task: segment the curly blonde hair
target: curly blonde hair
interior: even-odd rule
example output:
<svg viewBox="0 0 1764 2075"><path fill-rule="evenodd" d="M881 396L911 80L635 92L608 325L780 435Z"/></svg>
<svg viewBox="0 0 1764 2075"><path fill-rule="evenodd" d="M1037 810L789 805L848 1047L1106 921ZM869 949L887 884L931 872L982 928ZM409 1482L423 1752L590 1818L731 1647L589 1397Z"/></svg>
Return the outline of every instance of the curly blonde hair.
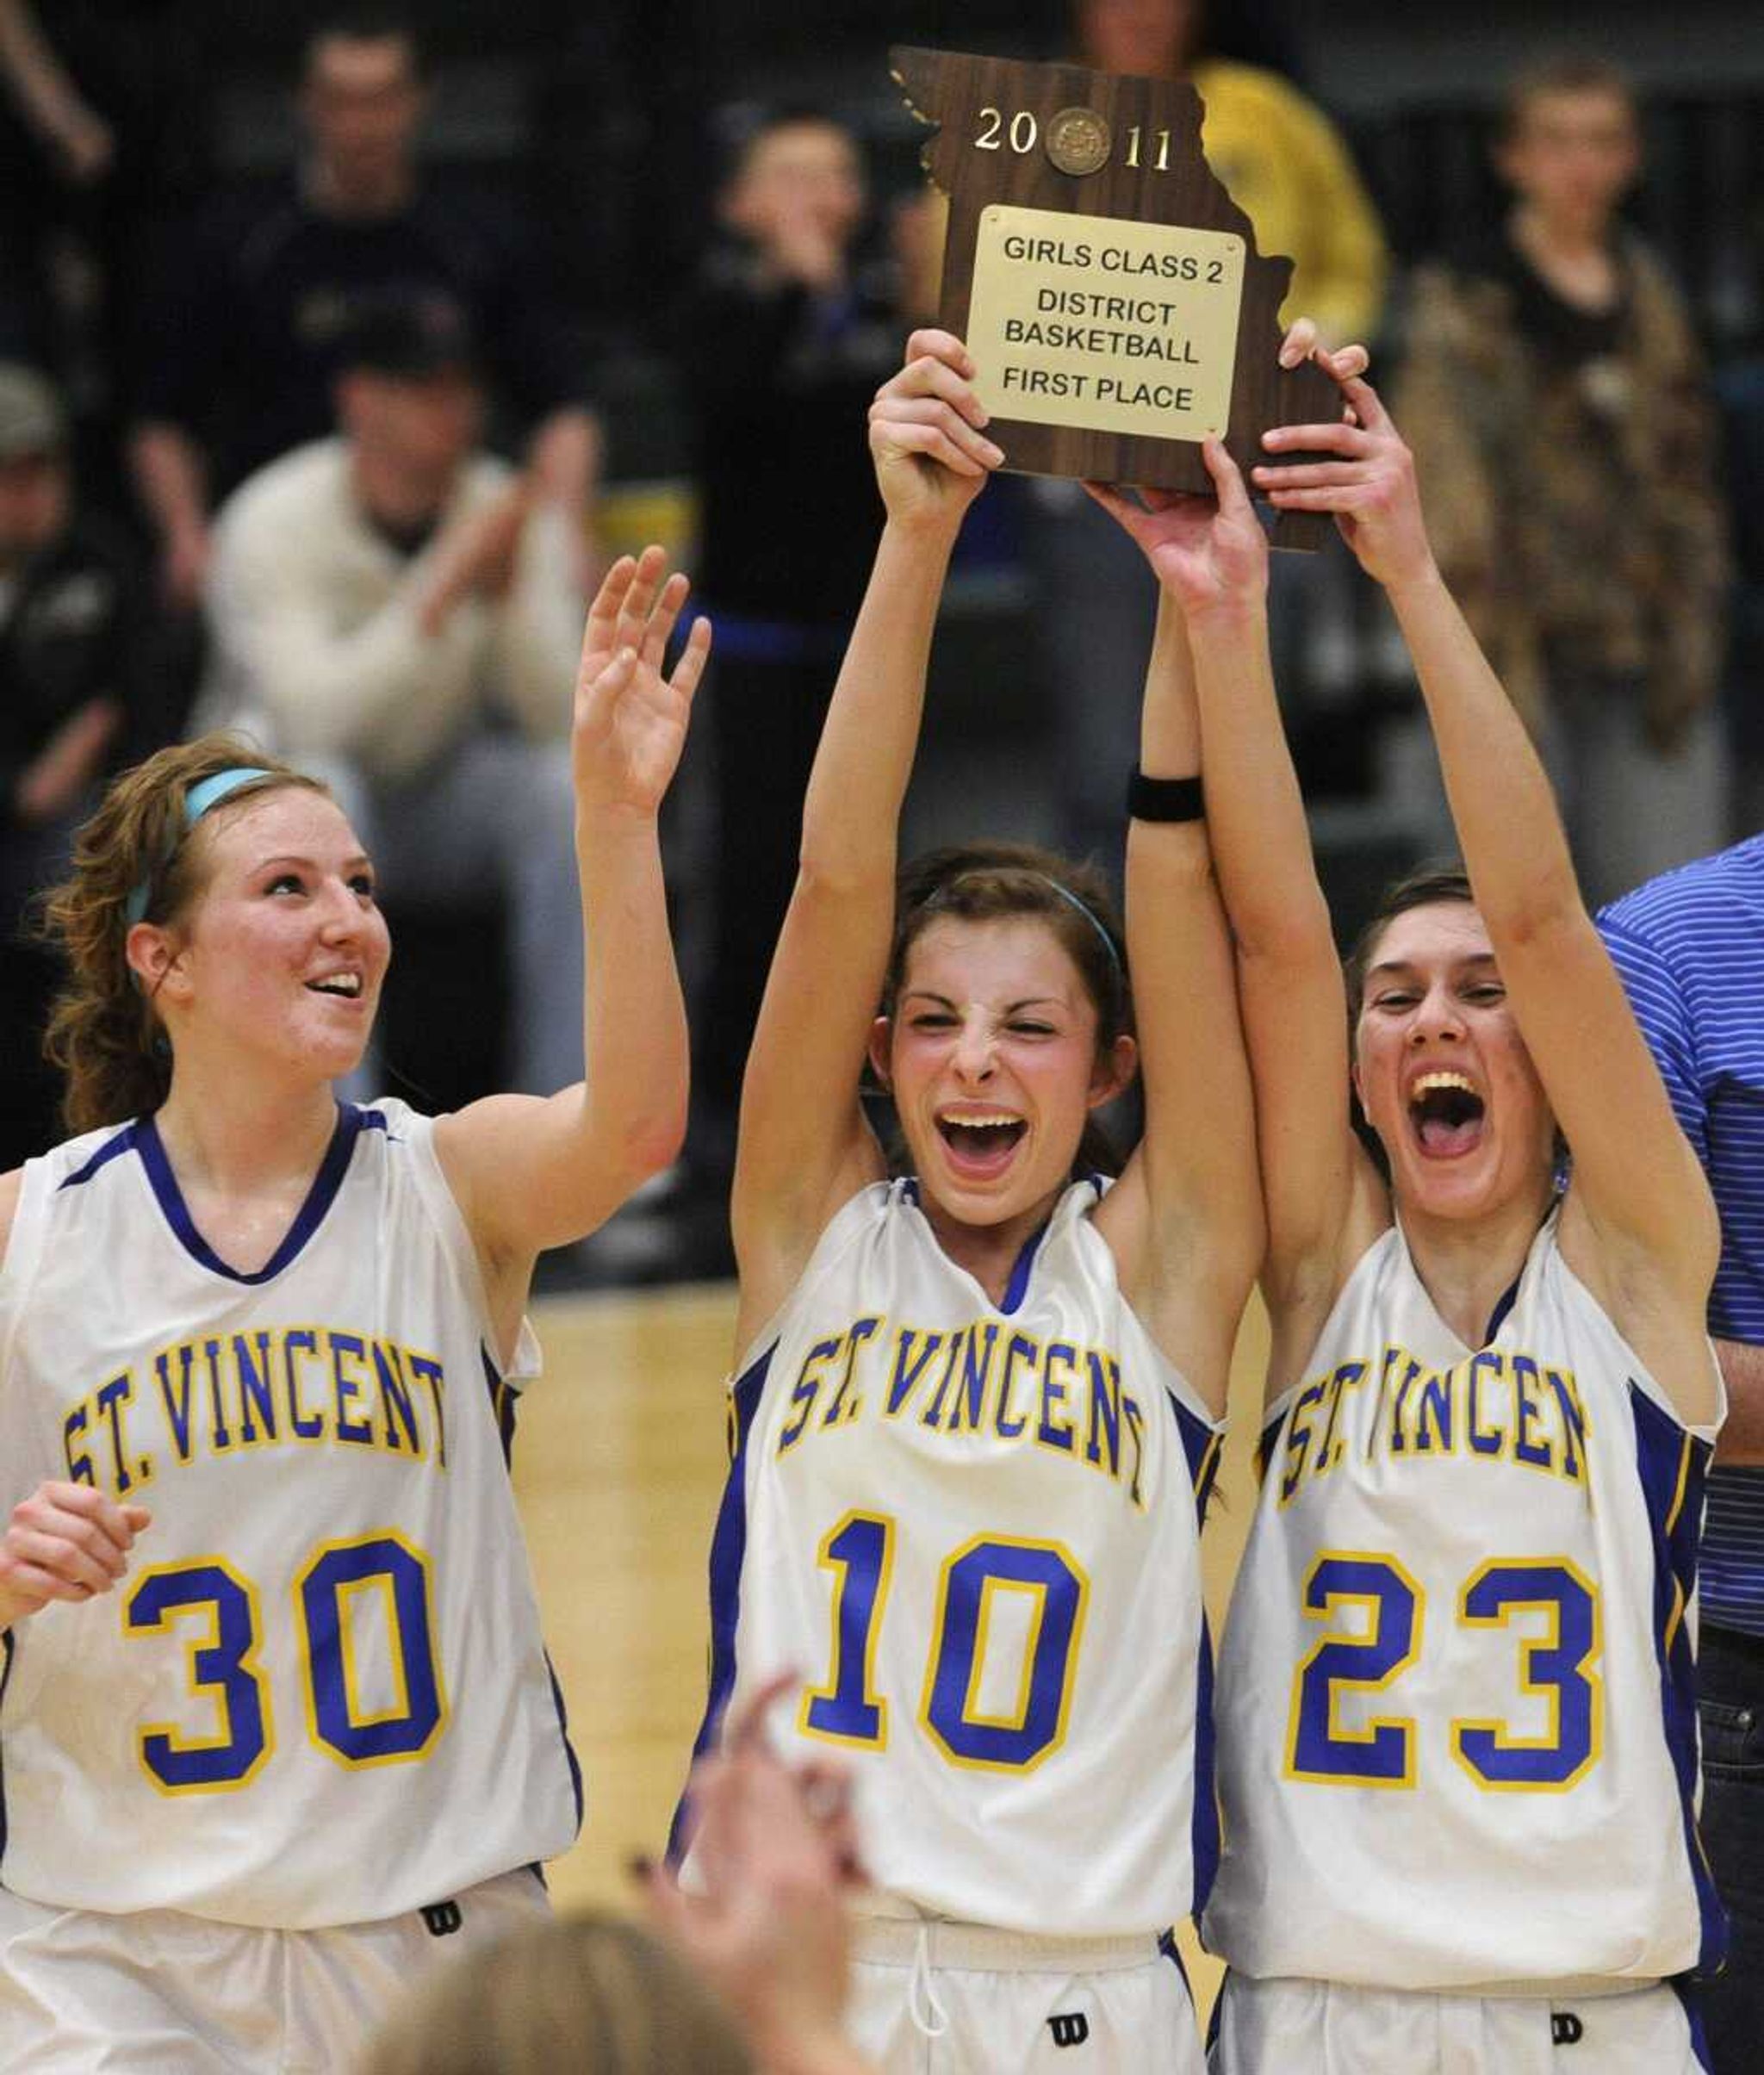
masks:
<svg viewBox="0 0 1764 2075"><path fill-rule="evenodd" d="M71 876L48 893L43 904L44 933L64 950L70 972L53 1007L44 1039L45 1055L66 1075L62 1116L76 1134L152 1111L164 1101L171 1082L171 1055L157 1010L127 965L125 943L134 920L170 923L184 915L208 878L207 846L186 823L185 801L192 787L230 767L250 767L263 772L226 796L227 805L290 786L326 792L323 783L268 756L239 736L217 732L164 749L118 776L76 838ZM145 912L130 915L130 897L145 888Z"/></svg>

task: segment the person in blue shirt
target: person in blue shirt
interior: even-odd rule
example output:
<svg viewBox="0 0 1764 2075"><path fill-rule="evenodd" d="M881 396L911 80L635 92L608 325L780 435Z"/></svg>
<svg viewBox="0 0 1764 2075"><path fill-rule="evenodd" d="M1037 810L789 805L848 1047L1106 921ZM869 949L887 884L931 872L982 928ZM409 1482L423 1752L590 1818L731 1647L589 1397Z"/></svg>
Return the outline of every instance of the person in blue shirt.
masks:
<svg viewBox="0 0 1764 2075"><path fill-rule="evenodd" d="M1711 1479L1700 1573L1699 1697L1705 1788L1699 1826L1732 1927L1726 1971L1704 1991L1704 2011L1716 2075L1755 2070L1764 2029L1764 834L1648 882L1602 910L1599 926L1684 1128L1704 1165L1723 1221L1723 1250L1708 1313L1730 1399Z"/></svg>

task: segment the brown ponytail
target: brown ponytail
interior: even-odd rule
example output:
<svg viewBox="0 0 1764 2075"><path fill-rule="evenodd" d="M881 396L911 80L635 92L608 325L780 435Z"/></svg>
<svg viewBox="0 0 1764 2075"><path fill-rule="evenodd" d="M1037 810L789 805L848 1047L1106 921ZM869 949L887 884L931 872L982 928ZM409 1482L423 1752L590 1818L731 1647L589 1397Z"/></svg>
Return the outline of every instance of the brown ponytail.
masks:
<svg viewBox="0 0 1764 2075"><path fill-rule="evenodd" d="M64 949L70 972L51 1013L44 1040L45 1055L66 1075L63 1118L75 1134L156 1110L169 1090L172 1059L160 1018L127 962L126 939L135 918L166 923L183 914L206 879L205 849L185 829L185 798L191 786L232 767L254 766L265 773L227 796L228 803L291 785L324 792L322 784L264 755L239 736L214 733L161 751L118 776L75 840L71 875L44 898L44 933ZM132 892L146 888L146 910L139 918L127 913Z"/></svg>

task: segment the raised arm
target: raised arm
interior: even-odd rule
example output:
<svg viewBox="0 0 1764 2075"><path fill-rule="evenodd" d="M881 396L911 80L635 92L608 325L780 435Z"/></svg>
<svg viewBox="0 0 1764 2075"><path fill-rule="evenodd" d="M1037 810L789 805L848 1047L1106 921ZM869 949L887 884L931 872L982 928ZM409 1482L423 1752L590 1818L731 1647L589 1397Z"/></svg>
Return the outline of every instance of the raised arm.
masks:
<svg viewBox="0 0 1764 2075"><path fill-rule="evenodd" d="M1438 573L1424 526L1411 456L1376 394L1361 378L1348 377L1343 393L1357 422L1283 429L1266 437L1269 448L1315 448L1333 460L1258 469L1281 508L1333 511L1359 561L1386 589L1417 670L1471 884L1523 1038L1573 1156L1573 1179L1562 1229L1565 1252L1643 1355L1664 1345L1661 1376L1689 1420L1711 1418L1715 1395L1707 1364L1681 1346L1687 1326L1697 1341L1719 1246L1714 1203L1581 893L1550 788L1525 730Z"/></svg>
<svg viewBox="0 0 1764 2075"><path fill-rule="evenodd" d="M831 1213L856 1189L883 1173L882 1156L863 1120L856 1092L868 1034L878 1007L892 929L898 820L917 740L932 633L950 553L969 503L1003 456L981 431L986 418L968 386L969 359L960 342L941 331L914 333L904 370L879 391L871 410L870 443L887 515L871 578L837 680L805 796L798 874L773 962L743 1082L731 1223L742 1283L738 1339L744 1346L793 1287Z"/></svg>
<svg viewBox="0 0 1764 2075"><path fill-rule="evenodd" d="M1158 500L1156 511L1118 510L1183 614L1192 657L1200 719L1208 839L1236 949L1240 1011L1252 1076L1267 1233L1263 1277L1276 1339L1270 1388L1283 1388L1287 1362L1301 1360L1349 1267L1388 1215L1381 1185L1347 1124L1348 1050L1341 977L1326 906L1316 877L1301 793L1284 739L1271 674L1266 623L1266 547L1239 474L1221 447L1205 449L1219 501Z"/></svg>
<svg viewBox="0 0 1764 2075"><path fill-rule="evenodd" d="M709 623L698 619L670 678L662 672L667 644L687 594L684 576L664 577L664 552L651 546L637 562L625 556L608 573L589 614L575 695L572 732L576 851L585 935L584 1081L547 1098L502 1094L438 1120L437 1149L487 1268L493 1302L522 1296L534 1254L593 1230L640 1184L674 1159L686 1128L687 1028L668 920L657 829L658 810L684 745L692 698L711 647Z"/></svg>
<svg viewBox="0 0 1764 2075"><path fill-rule="evenodd" d="M1126 870L1127 925L1145 1104L1145 1133L1119 1183L1099 1208L1096 1221L1115 1252L1127 1298L1165 1352L1217 1411L1223 1412L1235 1331L1263 1253L1264 1228L1252 1091L1239 1020L1233 950L1214 879L1205 818L1156 819L1151 797L1129 823ZM1140 770L1151 792L1159 781L1191 780L1201 769L1200 731L1189 648L1177 594L1162 591L1142 711ZM1167 544L1181 525L1203 554L1217 509L1210 501L1153 494ZM1115 491L1096 487L1092 493L1131 529L1134 508Z"/></svg>

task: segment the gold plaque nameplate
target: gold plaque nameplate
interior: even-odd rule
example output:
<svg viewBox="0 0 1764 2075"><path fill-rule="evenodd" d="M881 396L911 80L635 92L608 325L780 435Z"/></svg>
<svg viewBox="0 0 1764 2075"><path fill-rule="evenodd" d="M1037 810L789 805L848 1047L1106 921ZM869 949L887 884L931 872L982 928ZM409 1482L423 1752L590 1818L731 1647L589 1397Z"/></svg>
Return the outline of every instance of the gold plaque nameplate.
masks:
<svg viewBox="0 0 1764 2075"><path fill-rule="evenodd" d="M974 388L991 415L1009 419L1188 441L1222 433L1229 421L1246 251L1245 239L1232 233L997 204L980 212L966 342L978 370Z"/></svg>

